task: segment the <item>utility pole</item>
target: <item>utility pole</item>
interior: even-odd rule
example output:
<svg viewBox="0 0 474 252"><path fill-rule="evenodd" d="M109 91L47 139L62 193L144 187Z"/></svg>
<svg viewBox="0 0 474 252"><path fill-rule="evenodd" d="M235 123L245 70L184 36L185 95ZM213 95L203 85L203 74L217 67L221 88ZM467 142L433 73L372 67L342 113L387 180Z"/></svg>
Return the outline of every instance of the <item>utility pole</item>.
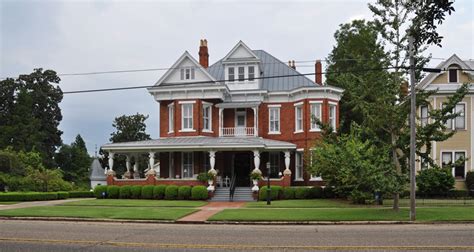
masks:
<svg viewBox="0 0 474 252"><path fill-rule="evenodd" d="M416 173L415 160L416 126L415 122L416 118L416 101L415 78L415 70L414 47L414 40L412 36L409 36L409 42L410 80L410 96L411 100L410 123L410 221L416 221Z"/></svg>

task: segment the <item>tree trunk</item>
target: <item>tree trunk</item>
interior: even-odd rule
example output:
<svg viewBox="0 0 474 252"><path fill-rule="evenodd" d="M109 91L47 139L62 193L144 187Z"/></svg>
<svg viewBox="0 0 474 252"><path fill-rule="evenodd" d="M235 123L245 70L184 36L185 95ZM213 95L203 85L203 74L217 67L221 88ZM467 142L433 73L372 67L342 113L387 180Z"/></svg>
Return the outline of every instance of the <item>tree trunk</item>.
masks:
<svg viewBox="0 0 474 252"><path fill-rule="evenodd" d="M402 173L401 167L400 163L398 159L396 144L396 140L397 138L394 133L391 134L392 146L392 160L394 164L397 174L397 175L401 175ZM398 212L399 210L399 194L397 191L393 196L393 210Z"/></svg>

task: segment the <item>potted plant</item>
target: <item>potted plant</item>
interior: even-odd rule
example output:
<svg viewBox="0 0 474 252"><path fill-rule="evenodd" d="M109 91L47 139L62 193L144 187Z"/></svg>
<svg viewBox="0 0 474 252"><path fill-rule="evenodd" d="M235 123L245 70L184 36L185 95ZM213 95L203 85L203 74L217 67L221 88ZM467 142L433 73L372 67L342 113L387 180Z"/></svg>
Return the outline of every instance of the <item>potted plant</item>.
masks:
<svg viewBox="0 0 474 252"><path fill-rule="evenodd" d="M255 170L250 173L250 177L253 182L254 187L253 185L252 190L253 191L258 191L259 189L258 185L258 181L262 178L261 172L260 172L256 170Z"/></svg>

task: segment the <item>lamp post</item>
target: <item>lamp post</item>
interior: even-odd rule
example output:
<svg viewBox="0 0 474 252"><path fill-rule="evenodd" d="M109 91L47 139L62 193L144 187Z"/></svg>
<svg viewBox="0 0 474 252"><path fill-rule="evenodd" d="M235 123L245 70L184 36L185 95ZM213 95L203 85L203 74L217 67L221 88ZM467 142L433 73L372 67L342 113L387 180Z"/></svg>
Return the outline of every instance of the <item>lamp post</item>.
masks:
<svg viewBox="0 0 474 252"><path fill-rule="evenodd" d="M267 193L266 197L267 201L267 205L270 205L271 204L271 200L270 195L271 195L270 180L270 172L271 174L270 162L268 162L266 163L267 173Z"/></svg>

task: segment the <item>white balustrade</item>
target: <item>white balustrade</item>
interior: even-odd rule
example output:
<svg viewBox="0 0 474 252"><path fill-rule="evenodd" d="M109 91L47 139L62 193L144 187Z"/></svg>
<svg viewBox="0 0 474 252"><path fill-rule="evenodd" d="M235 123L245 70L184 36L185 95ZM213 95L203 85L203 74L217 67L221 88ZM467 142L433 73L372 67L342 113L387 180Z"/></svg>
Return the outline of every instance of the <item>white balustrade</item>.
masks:
<svg viewBox="0 0 474 252"><path fill-rule="evenodd" d="M222 128L221 129L221 136L225 136L223 137L230 136L256 136L256 132L255 127L224 127Z"/></svg>

